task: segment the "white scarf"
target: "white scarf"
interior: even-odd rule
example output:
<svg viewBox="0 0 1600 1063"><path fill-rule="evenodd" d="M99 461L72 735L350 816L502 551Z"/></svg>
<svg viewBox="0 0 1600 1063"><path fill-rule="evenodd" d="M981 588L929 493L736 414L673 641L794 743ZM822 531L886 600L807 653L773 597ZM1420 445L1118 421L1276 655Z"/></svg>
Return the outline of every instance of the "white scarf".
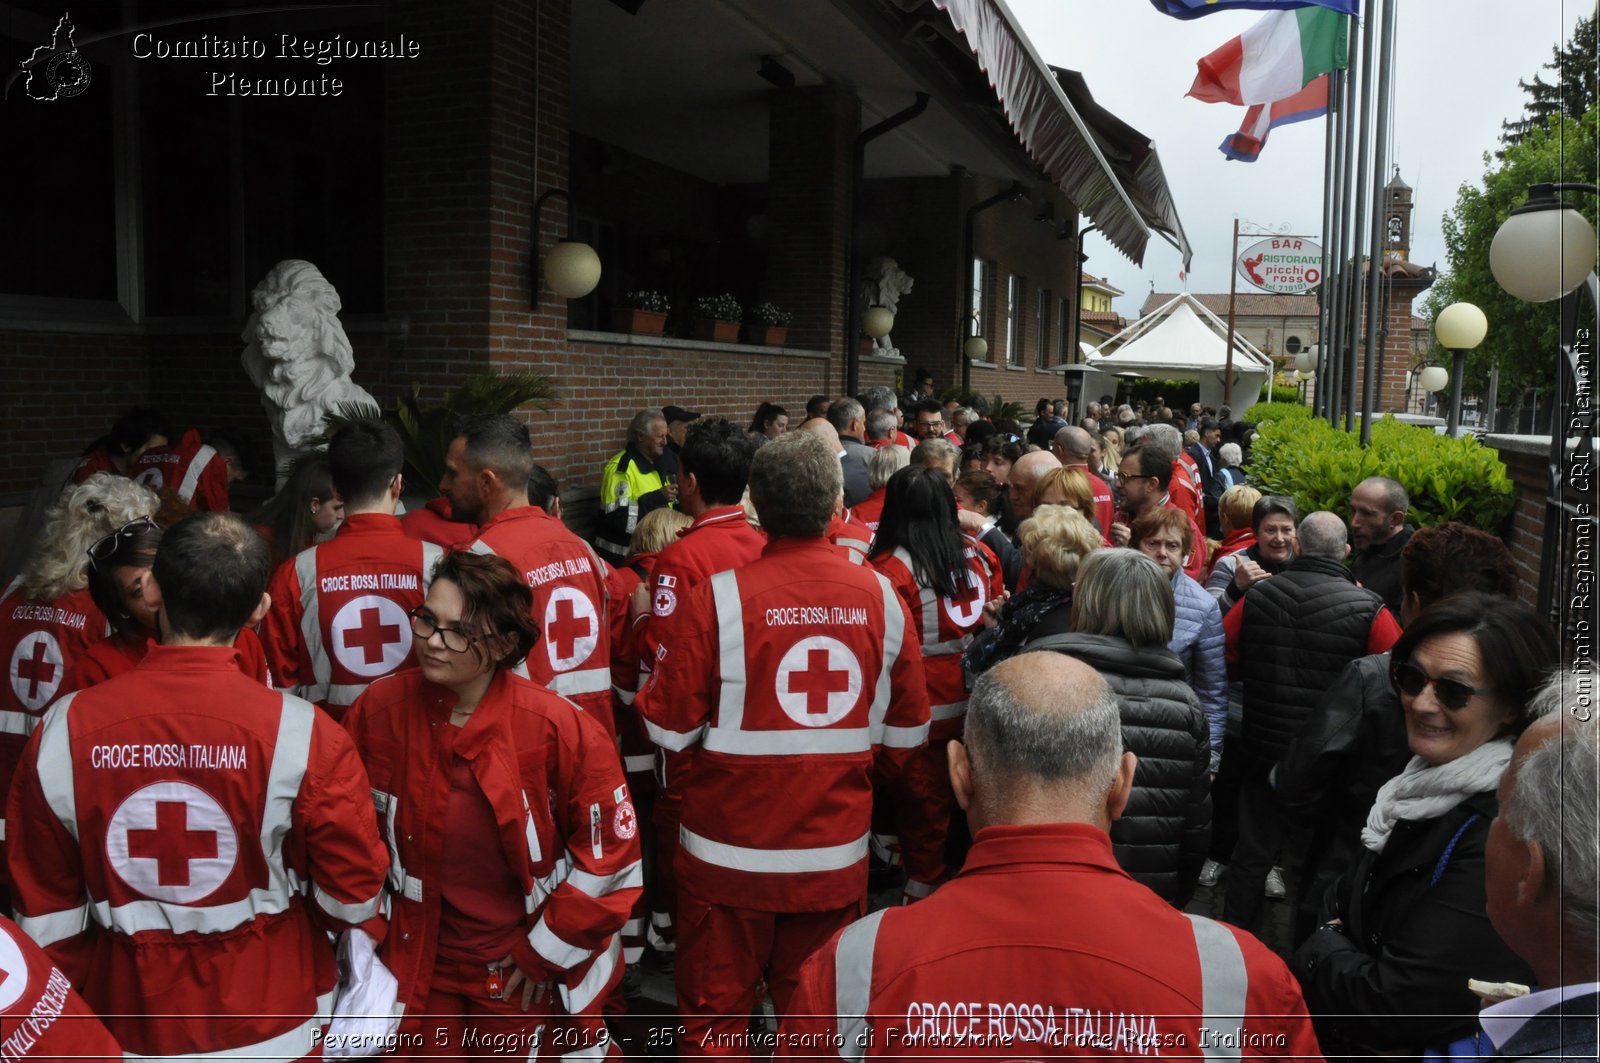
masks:
<svg viewBox="0 0 1600 1063"><path fill-rule="evenodd" d="M1512 754L1513 744L1510 739L1497 739L1487 742L1461 757L1435 767L1415 755L1399 775L1391 779L1380 788L1361 834L1364 846L1374 852L1382 852L1395 823L1402 819L1420 821L1439 817L1472 795L1495 790Z"/></svg>

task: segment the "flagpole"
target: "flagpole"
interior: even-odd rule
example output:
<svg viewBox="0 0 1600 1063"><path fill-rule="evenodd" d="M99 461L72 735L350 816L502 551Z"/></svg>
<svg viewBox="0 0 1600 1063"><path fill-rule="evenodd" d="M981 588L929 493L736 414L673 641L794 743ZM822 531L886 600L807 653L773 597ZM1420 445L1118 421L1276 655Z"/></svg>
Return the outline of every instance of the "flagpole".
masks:
<svg viewBox="0 0 1600 1063"><path fill-rule="evenodd" d="M1368 0L1363 9L1362 28L1362 68L1361 109L1357 133L1359 141L1359 157L1354 174L1356 198L1355 221L1351 234L1352 271L1345 314L1350 333L1346 343L1344 425L1347 432L1354 431L1357 400L1356 357L1360 340L1360 295L1362 288L1361 236L1367 226L1368 193L1367 176L1370 171L1374 49L1376 33L1373 25L1374 7L1378 6L1378 0Z"/></svg>
<svg viewBox="0 0 1600 1063"><path fill-rule="evenodd" d="M1313 411L1319 416L1324 414L1326 401L1325 390L1326 370L1330 332L1332 241L1333 220L1336 214L1337 184L1335 180L1337 161L1337 118L1341 111L1335 103L1342 86L1341 70L1330 72L1328 87L1328 111L1325 122L1325 172L1323 194L1322 255L1322 274L1319 284L1318 357L1313 368L1315 376L1315 400Z"/></svg>
<svg viewBox="0 0 1600 1063"><path fill-rule="evenodd" d="M1338 192L1339 209L1335 227L1336 251L1334 257L1337 278L1333 304L1330 313L1332 337L1332 358L1329 371L1328 417L1330 425L1337 427L1342 412L1344 395L1343 376L1346 364L1345 341L1348 328L1346 309L1352 277L1349 259L1352 244L1349 235L1353 198L1351 194L1356 132L1356 95L1359 78L1365 73L1359 66L1358 35L1360 31L1360 19L1352 15L1349 23L1347 41L1347 70L1343 85L1339 159L1340 175Z"/></svg>
<svg viewBox="0 0 1600 1063"><path fill-rule="evenodd" d="M1235 315L1235 307L1238 271L1237 265L1238 253L1239 223L1236 215L1233 225L1233 239L1230 260L1230 293L1227 326L1227 348L1225 358L1225 365L1223 405L1232 406L1232 393ZM1269 370L1275 374L1275 366ZM1269 376L1269 395L1271 378Z"/></svg>
<svg viewBox="0 0 1600 1063"><path fill-rule="evenodd" d="M1393 40L1395 32L1395 11L1397 0L1384 0L1381 34L1380 64L1378 68L1377 108L1372 175L1373 210L1370 231L1370 259L1372 267L1367 294L1366 334L1363 369L1361 444L1366 445L1370 442L1375 386L1375 355L1379 329L1379 306L1383 260L1384 204L1380 202L1384 186L1383 175L1387 167L1387 136L1392 80Z"/></svg>

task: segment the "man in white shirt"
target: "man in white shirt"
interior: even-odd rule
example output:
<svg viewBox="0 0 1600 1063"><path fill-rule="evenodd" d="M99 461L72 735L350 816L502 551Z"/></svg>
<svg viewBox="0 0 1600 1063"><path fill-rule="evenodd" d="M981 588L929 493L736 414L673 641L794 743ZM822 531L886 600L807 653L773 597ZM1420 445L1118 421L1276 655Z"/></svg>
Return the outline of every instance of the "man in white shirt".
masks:
<svg viewBox="0 0 1600 1063"><path fill-rule="evenodd" d="M1531 709L1546 711L1520 738L1499 787L1499 814L1491 828L1486 847L1487 910L1492 923L1506 943L1533 968L1540 991L1493 1005L1481 1011L1481 1024L1501 1058L1596 1059L1597 1016L1600 1012L1600 960L1597 956L1597 935L1600 931L1600 856L1593 841L1600 830L1600 750L1591 689L1579 690L1580 677L1559 671L1540 693Z"/></svg>

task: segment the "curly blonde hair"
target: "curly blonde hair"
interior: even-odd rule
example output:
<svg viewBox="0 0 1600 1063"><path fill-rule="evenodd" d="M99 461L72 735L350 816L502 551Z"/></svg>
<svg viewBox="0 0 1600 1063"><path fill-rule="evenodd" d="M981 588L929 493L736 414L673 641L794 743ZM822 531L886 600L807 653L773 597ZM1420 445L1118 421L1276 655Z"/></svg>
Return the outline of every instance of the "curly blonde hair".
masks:
<svg viewBox="0 0 1600 1063"><path fill-rule="evenodd" d="M1067 506L1044 505L1035 509L1033 515L1021 524L1018 532L1024 564L1028 566L1038 582L1063 590L1072 589L1082 559L1102 546L1102 538L1092 523L1077 510Z"/></svg>
<svg viewBox="0 0 1600 1063"><path fill-rule="evenodd" d="M70 592L87 587L88 548L132 520L156 514L160 501L154 490L114 473L100 472L65 491L50 508L35 548L21 575L22 588L32 601L53 601Z"/></svg>

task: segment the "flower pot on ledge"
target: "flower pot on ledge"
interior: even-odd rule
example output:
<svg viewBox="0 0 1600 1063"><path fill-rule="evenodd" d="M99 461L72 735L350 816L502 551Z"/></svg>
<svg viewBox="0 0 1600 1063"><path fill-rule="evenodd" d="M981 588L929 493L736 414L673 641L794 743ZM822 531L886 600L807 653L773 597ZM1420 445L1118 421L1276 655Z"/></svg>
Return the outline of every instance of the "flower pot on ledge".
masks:
<svg viewBox="0 0 1600 1063"><path fill-rule="evenodd" d="M631 308L617 308L612 311L613 331L658 337L663 335L667 317L667 313Z"/></svg>
<svg viewBox="0 0 1600 1063"><path fill-rule="evenodd" d="M756 323L749 323L744 326L746 343L759 346L782 347L786 342L788 330L788 326L765 325Z"/></svg>
<svg viewBox="0 0 1600 1063"><path fill-rule="evenodd" d="M697 318L694 323L694 339L723 343L738 343L740 324L736 322Z"/></svg>

